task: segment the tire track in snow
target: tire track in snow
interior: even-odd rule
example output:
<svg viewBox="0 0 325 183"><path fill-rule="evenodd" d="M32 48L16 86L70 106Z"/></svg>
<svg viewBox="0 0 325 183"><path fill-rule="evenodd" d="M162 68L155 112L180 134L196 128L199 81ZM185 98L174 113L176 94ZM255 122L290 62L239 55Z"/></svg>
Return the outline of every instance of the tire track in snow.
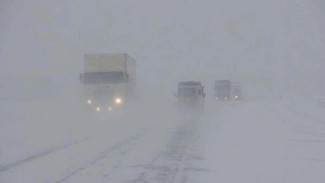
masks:
<svg viewBox="0 0 325 183"><path fill-rule="evenodd" d="M43 157L54 153L67 148L81 143L86 141L90 139L91 138L88 137L81 139L73 142L58 146L55 146L45 151L32 155L28 157L12 163L5 165L0 167L0 173L7 171L10 169L21 165Z"/></svg>
<svg viewBox="0 0 325 183"><path fill-rule="evenodd" d="M109 154L120 150L124 148L125 148L129 149L126 151L130 151L135 143L136 142L145 134L140 134L136 135L130 136L123 141L114 145L109 147L98 156L95 158L89 161L83 166L72 170L63 177L56 181L54 182L57 183L62 183L67 181L71 178L79 174L83 171L87 169L89 167L94 165L104 159L109 157ZM119 160L124 158L123 157L128 153L125 153L124 155L119 158ZM115 167L119 165L117 165L112 165L112 167Z"/></svg>
<svg viewBox="0 0 325 183"><path fill-rule="evenodd" d="M169 183L188 182L188 177L186 174L187 171L206 171L205 169L189 167L187 167L188 163L192 160L197 159L197 154L193 156L190 152L192 147L195 145L194 142L197 142L197 129L196 125L197 121L191 120L180 126L178 131L174 134L165 148L162 152L147 165L144 166L144 171L133 180L127 182L136 183Z"/></svg>

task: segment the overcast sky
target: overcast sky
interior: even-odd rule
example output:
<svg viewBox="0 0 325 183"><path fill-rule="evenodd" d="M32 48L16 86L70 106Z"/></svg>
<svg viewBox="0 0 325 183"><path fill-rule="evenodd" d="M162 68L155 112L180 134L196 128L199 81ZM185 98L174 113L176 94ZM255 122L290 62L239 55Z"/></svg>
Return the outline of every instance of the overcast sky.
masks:
<svg viewBox="0 0 325 183"><path fill-rule="evenodd" d="M153 82L158 80L164 83L171 83L181 80L201 80L207 83L220 78L229 78L252 84L264 83L267 88L279 88L280 92L291 91L297 88L311 88L316 91L324 92L324 87L316 88L319 83L323 83L325 63L325 1L321 0L243 0L239 1L233 0L157 0L153 1L141 0L41 0L0 0L0 74L38 75L77 74L82 71L83 53L127 52L137 60L138 77Z"/></svg>

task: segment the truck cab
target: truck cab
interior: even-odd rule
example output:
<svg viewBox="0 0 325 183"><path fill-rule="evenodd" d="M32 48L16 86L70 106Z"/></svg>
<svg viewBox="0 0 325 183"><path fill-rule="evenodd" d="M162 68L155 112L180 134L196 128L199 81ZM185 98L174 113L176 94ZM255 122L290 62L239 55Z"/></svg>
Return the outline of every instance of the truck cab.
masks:
<svg viewBox="0 0 325 183"><path fill-rule="evenodd" d="M99 112L106 111L112 111L123 108L133 97L135 92L135 61L130 56L125 53L115 53L111 54L88 54L84 55L84 71L80 75L80 80L83 85L83 92L85 104L89 110Z"/></svg>
<svg viewBox="0 0 325 183"><path fill-rule="evenodd" d="M234 100L238 100L242 99L242 95L241 86L239 82L232 82L232 99Z"/></svg>

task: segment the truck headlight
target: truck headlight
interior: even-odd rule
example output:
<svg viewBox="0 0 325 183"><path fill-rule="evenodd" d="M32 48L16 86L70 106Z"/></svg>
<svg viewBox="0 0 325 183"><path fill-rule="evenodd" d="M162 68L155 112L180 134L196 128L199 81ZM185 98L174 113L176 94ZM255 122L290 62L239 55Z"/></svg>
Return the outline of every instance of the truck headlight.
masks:
<svg viewBox="0 0 325 183"><path fill-rule="evenodd" d="M116 98L115 101L116 104L121 104L122 102L121 98Z"/></svg>
<svg viewBox="0 0 325 183"><path fill-rule="evenodd" d="M87 104L89 104L89 105L93 102L90 100L91 99L87 100Z"/></svg>

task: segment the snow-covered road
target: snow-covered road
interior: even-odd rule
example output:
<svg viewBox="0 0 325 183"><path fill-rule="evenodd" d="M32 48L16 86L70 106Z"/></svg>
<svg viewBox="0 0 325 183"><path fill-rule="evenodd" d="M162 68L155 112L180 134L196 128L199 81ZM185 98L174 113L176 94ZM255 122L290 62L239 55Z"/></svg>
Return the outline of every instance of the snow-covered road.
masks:
<svg viewBox="0 0 325 183"><path fill-rule="evenodd" d="M80 129L76 131L66 130L67 126L61 124L52 129L61 135L55 135L46 128L39 128L47 131L51 138L47 137L45 132L37 132L39 122L26 126L24 130L17 130L16 128L0 129L4 132L18 133L1 140L1 149L7 148L14 152L15 149L21 152L12 157L5 149L1 155L0 178L0 183L13 183L17 182L32 183L78 183L129 182L133 183L158 182L186 182L190 183L199 182L257 182L281 182L285 183L294 182L324 183L325 179L325 120L324 109L318 102L290 100L277 100L271 101L206 102L206 110L203 115L179 114L172 110L165 109L158 111L144 108L140 111L133 111L129 116L94 120L87 118L79 121L79 127L74 121L71 125ZM25 146L39 143L30 149ZM34 134L29 133L32 129L36 130ZM40 138L44 138L43 143L40 143ZM47 144L45 139L51 139Z"/></svg>
<svg viewBox="0 0 325 183"><path fill-rule="evenodd" d="M300 183L307 182L320 183L325 181L325 135L325 117L324 108L322 108L315 102L303 100L276 100L272 101L245 101L237 103L225 103L218 105L217 111L215 115L209 117L208 124L208 129L205 134L206 149L206 156L209 160L209 169L211 172L200 182L213 182L210 180L218 180L221 182L281 182L286 183L291 182Z"/></svg>

